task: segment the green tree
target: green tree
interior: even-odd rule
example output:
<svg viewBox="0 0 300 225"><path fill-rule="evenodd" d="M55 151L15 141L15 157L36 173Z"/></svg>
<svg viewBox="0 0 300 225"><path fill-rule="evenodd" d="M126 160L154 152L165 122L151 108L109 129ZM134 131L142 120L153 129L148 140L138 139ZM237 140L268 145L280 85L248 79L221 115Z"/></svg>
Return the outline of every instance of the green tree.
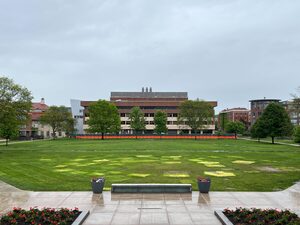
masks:
<svg viewBox="0 0 300 225"><path fill-rule="evenodd" d="M260 141L260 138L266 138L268 134L267 135L267 130L265 128L266 126L262 123L265 121L261 121L259 117L254 124L252 126L250 130L251 137L254 138L258 138L258 141Z"/></svg>
<svg viewBox="0 0 300 225"><path fill-rule="evenodd" d="M219 122L220 126L220 129L223 131L225 131L226 126L228 122L228 117L227 113L220 113L219 116L220 124Z"/></svg>
<svg viewBox="0 0 300 225"><path fill-rule="evenodd" d="M300 126L296 126L294 130L294 136L293 134L294 138L294 142L296 143L300 143Z"/></svg>
<svg viewBox="0 0 300 225"><path fill-rule="evenodd" d="M209 103L201 100L201 101L197 99L198 100L192 101L193 100L188 100L182 103L179 108L180 111L179 116L179 123L185 122L196 134L197 130L201 129L211 121L213 117L213 111L214 113L213 106Z"/></svg>
<svg viewBox="0 0 300 225"><path fill-rule="evenodd" d="M41 117L40 120L42 124L46 124L51 126L52 130L52 134L53 138L56 138L56 132L61 131L68 132L70 128L70 124L74 126L74 118L73 120L72 115L69 111L65 106L50 106L44 113Z"/></svg>
<svg viewBox="0 0 300 225"><path fill-rule="evenodd" d="M6 77L0 77L0 136L6 139L6 145L8 145L8 141L11 137L16 136L18 132L21 125L25 125L28 121L29 115L31 109L32 103L31 104L32 97L30 92L28 89L21 86L17 84L15 84L13 80Z"/></svg>
<svg viewBox="0 0 300 225"><path fill-rule="evenodd" d="M288 110L295 115L296 115L296 125L299 126L300 124L300 96L296 94L291 94L292 98L293 98L291 108ZM297 90L300 94L300 86L299 88L298 86Z"/></svg>
<svg viewBox="0 0 300 225"><path fill-rule="evenodd" d="M94 133L101 133L102 135L102 139L104 139L104 134L107 133L116 133L120 131L120 125L121 123L119 113L117 108L115 105L104 100L100 100L96 102L91 104L88 109L89 119L87 122L89 126L89 127L88 131Z"/></svg>
<svg viewBox="0 0 300 225"><path fill-rule="evenodd" d="M242 122L238 121L234 122L228 122L226 126L226 132L230 133L234 133L235 135L235 139L237 139L237 135L238 133L241 134L245 131L245 126Z"/></svg>
<svg viewBox="0 0 300 225"><path fill-rule="evenodd" d="M277 137L290 136L292 133L293 127L290 120L288 113L286 111L283 106L277 103L270 103L266 108L260 118L255 122L254 127L255 125L253 132L254 136L256 136L260 138L263 136L268 136L272 138L272 144L274 144L274 138Z"/></svg>
<svg viewBox="0 0 300 225"><path fill-rule="evenodd" d="M69 136L75 133L76 131L76 127L75 129L76 124L76 120L73 118L68 117L65 123L64 129L66 134L67 135Z"/></svg>
<svg viewBox="0 0 300 225"><path fill-rule="evenodd" d="M136 135L139 131L141 131L145 129L145 120L144 115L140 108L138 107L133 107L131 110L130 115L129 117L131 121L130 126L135 132Z"/></svg>
<svg viewBox="0 0 300 225"><path fill-rule="evenodd" d="M154 119L155 128L155 132L159 134L166 133L167 133L168 130L166 125L167 123L167 114L164 112L159 110L155 112Z"/></svg>

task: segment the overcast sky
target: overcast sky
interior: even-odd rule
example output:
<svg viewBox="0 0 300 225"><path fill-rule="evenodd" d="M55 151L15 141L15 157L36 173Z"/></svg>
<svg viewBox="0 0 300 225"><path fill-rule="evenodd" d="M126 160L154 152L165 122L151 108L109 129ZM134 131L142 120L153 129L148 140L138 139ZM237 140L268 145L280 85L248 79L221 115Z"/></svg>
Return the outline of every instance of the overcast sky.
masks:
<svg viewBox="0 0 300 225"><path fill-rule="evenodd" d="M218 104L217 111L232 107L249 107L249 100L263 97L287 100L300 84L300 0L294 0L176 0L45 0L0 0L0 75L8 76L29 89L37 101L44 96L48 105L70 105L70 98L86 100L109 99L110 91L140 91L142 87L151 86L154 91L187 91L190 99L217 100Z"/></svg>

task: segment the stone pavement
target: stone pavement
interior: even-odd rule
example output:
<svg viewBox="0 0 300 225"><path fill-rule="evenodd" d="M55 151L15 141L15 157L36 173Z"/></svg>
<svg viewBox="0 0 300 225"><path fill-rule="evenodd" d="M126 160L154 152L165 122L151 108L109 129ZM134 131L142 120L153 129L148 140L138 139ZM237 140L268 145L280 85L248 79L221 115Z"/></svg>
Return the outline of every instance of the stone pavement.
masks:
<svg viewBox="0 0 300 225"><path fill-rule="evenodd" d="M300 215L300 182L291 187L283 191L277 192L211 192L208 194L199 194L197 191L190 194L111 194L109 191L102 194L93 194L90 192L33 192L20 190L5 183L0 181L0 215L10 210L14 207L20 207L24 208L37 207L41 208L46 207L60 208L65 207L72 208L77 207L81 210L90 210L90 214L84 224L87 225L111 225L115 224L124 225L130 224L134 225L141 224L148 225L152 224L165 225L173 224L182 225L201 225L217 225L221 224L214 215L214 210L219 209L241 207L248 207L290 209Z"/></svg>

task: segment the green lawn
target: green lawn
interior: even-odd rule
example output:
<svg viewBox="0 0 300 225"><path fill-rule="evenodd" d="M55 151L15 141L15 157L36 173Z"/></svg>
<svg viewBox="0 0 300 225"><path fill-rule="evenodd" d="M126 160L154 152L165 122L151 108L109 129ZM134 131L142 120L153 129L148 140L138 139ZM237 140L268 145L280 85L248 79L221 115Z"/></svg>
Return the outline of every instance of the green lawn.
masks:
<svg viewBox="0 0 300 225"><path fill-rule="evenodd" d="M192 183L194 190L197 190L196 181L196 176L210 176L212 180L212 190L225 191L272 191L285 189L300 179L300 148L296 147L255 142L243 140L103 140L66 140L41 141L13 144L7 147L0 145L0 179L22 189L39 191L60 190L90 190L90 178L98 176L106 176L106 189L110 187L111 183Z"/></svg>

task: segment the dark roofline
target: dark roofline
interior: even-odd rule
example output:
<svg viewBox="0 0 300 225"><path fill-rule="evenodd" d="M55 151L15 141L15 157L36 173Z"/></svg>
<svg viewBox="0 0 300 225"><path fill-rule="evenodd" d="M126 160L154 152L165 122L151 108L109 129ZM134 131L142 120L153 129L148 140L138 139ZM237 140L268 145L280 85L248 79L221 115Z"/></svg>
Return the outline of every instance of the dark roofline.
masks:
<svg viewBox="0 0 300 225"><path fill-rule="evenodd" d="M142 98L146 97L161 98L188 98L188 92L111 92L111 98L125 97L134 98Z"/></svg>
<svg viewBox="0 0 300 225"><path fill-rule="evenodd" d="M279 102L282 100L278 99L257 99L255 100L249 100L249 102L255 102L266 101L270 101Z"/></svg>

